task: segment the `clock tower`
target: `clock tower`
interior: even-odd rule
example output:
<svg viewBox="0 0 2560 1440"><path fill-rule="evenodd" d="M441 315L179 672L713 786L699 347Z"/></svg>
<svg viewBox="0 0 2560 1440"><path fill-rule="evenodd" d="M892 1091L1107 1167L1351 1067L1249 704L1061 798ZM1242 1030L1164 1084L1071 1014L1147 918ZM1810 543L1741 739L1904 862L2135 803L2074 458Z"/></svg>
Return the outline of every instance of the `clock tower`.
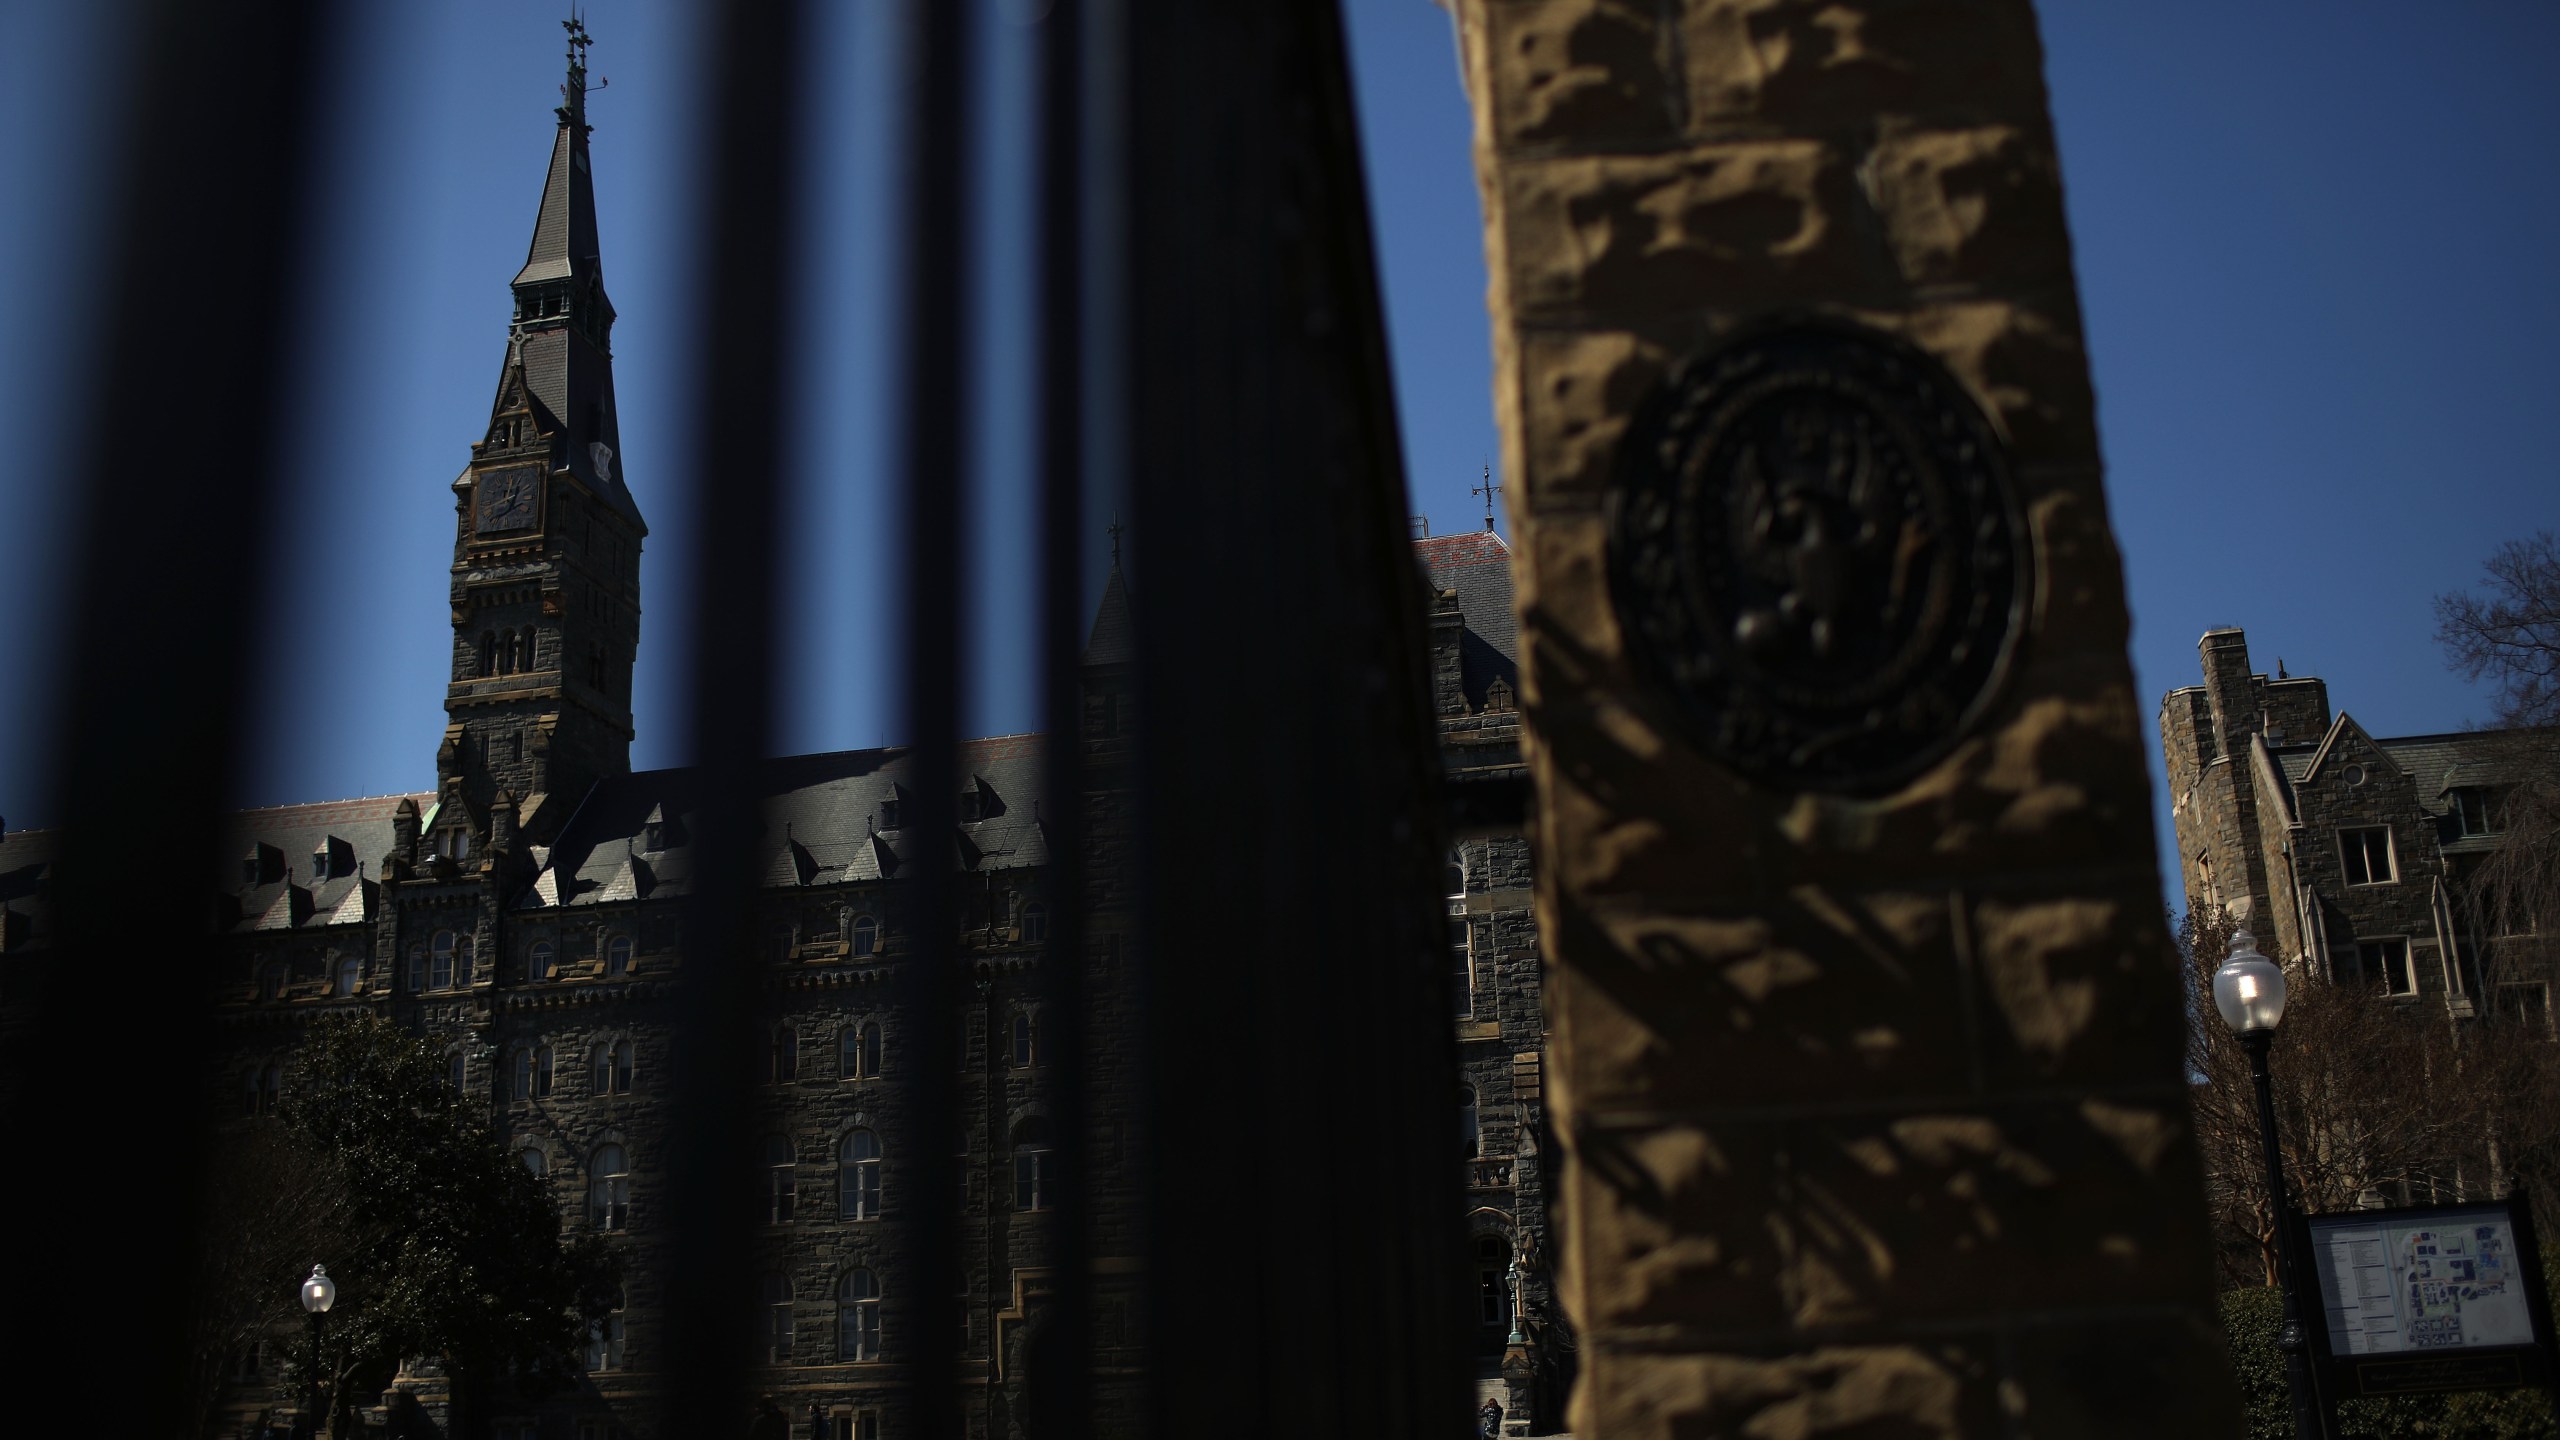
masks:
<svg viewBox="0 0 2560 1440"><path fill-rule="evenodd" d="M467 467L455 482L457 528L449 593L454 631L447 725L438 754L438 805L422 838L438 853L469 856L486 844L491 807L502 792L515 803L519 829L537 843L557 827L596 779L628 771L632 676L639 624L639 560L646 527L622 474L609 345L614 314L602 283L584 104L588 39L582 23L570 21L567 83L529 254L512 283L513 312L493 407Z"/></svg>

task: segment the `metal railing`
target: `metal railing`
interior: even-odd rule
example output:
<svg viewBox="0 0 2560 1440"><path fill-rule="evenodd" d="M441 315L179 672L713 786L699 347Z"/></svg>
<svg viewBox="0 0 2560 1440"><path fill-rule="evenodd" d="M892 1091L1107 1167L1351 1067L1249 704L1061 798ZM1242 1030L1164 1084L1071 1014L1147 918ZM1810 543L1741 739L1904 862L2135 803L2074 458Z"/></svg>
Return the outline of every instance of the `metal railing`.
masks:
<svg viewBox="0 0 2560 1440"><path fill-rule="evenodd" d="M1080 905L1058 903L1048 943L1056 1265L1028 1373L1031 1434L1095 1433L1092 1295L1096 1107L1159 1145L1140 1173L1146 1434L1454 1434L1470 1327L1444 1096L1455 1065L1437 895L1443 816L1395 427L1338 15L1326 4L1052 0L1040 64L1039 556L1050 895L1075 898L1101 878L1090 795L1111 793L1136 898L1128 966L1100 979ZM186 1310L208 1143L186 1098L210 1059L203 873L241 755L245 631L230 600L256 593L282 431L240 419L280 413L295 219L309 212L313 74L332 61L335 9L303 0L226 7L161 0L143 17L106 342L90 385L76 581L59 602L65 672L19 691L60 707L54 947L40 971L12 959L6 1139L24 1182L8 1287L26 1372L132 1433L177 1433L173 1354ZM707 494L718 437L720 504L679 504L698 527L694 633L731 639L698 649L687 691L703 788L686 955L751 955L753 769L775 738L788 283L807 265L794 208L816 75L774 55L812 19L798 0L704 0L710 160L692 293L706 357L681 487ZM970 383L970 5L908 3L900 418L905 724L915 833L951 834L958 791ZM672 1247L661 1435L732 1435L749 1427L757 1333L750 1273L757 1138L755 966L684 965L669 1164ZM1092 774L1081 744L1085 456L1118 456L1150 599L1135 609L1133 671L1145 739ZM897 1433L956 1438L957 1162L932 1144L910 1146L911 1402ZM952 1022L966 1002L952 926L922 920L896 958L919 1135L948 1133L958 1100ZM1089 1087L1095 997L1124 982L1137 1083L1108 1097ZM948 865L920 864L897 877L909 915L949 915L958 901Z"/></svg>

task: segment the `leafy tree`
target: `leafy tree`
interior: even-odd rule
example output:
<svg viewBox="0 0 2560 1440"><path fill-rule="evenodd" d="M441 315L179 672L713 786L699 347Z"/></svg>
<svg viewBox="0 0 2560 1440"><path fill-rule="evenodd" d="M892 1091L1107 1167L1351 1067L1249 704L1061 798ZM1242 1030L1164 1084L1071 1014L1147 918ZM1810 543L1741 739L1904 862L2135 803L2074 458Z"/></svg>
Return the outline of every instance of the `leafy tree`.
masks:
<svg viewBox="0 0 2560 1440"><path fill-rule="evenodd" d="M332 1196L297 1239L339 1284L338 1299L328 1317L320 1378L333 1416L385 1385L404 1358L440 1362L466 1414L476 1397L502 1385L546 1389L576 1373L588 1321L611 1310L619 1277L616 1260L594 1235L563 1239L559 1214L540 1181L501 1147L482 1115L449 1089L442 1059L422 1041L379 1015L326 1018L313 1026L293 1068L268 1168L229 1213L273 1212L260 1198ZM309 1384L299 1343L290 1347L287 1380L296 1393ZM289 1307L294 1272L256 1276ZM219 1255L235 1237L216 1233L209 1249Z"/></svg>

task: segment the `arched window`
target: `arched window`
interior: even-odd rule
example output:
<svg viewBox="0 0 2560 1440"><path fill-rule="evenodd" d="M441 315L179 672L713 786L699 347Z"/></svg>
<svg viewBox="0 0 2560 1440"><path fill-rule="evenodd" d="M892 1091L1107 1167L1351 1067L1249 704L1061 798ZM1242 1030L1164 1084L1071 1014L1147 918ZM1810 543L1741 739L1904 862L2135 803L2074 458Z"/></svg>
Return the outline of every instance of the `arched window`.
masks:
<svg viewBox="0 0 2560 1440"><path fill-rule="evenodd" d="M509 1075L509 1098L520 1101L532 1099L535 1067L535 1049L530 1046L518 1046L512 1051Z"/></svg>
<svg viewBox="0 0 2560 1440"><path fill-rule="evenodd" d="M872 916L864 915L854 918L851 927L851 950L854 957L871 957L879 951L880 923Z"/></svg>
<svg viewBox="0 0 2560 1440"><path fill-rule="evenodd" d="M799 1056L799 1042L796 1027L787 1023L775 1027L771 1033L769 1052L769 1082L776 1084L794 1083L798 1078Z"/></svg>
<svg viewBox="0 0 2560 1440"><path fill-rule="evenodd" d="M1014 1205L1017 1210L1041 1210L1049 1206L1055 1180L1050 1129L1045 1119L1029 1116L1015 1126L1012 1134Z"/></svg>
<svg viewBox="0 0 2560 1440"><path fill-rule="evenodd" d="M511 628L502 632L500 638L500 654L499 673L503 675L514 674L516 655L516 632Z"/></svg>
<svg viewBox="0 0 2560 1440"><path fill-rule="evenodd" d="M840 1034L840 1076L846 1080L875 1078L882 1073L882 1043L880 1027L877 1022L867 1020L846 1026Z"/></svg>
<svg viewBox="0 0 2560 1440"><path fill-rule="evenodd" d="M841 1219L867 1220L880 1218L882 1211L882 1151L877 1136L869 1129L857 1129L847 1134L839 1146Z"/></svg>
<svg viewBox="0 0 2560 1440"><path fill-rule="evenodd" d="M593 1052L591 1087L595 1095L627 1093L633 1088L634 1060L634 1042L628 1039L620 1039L607 1043L598 1043Z"/></svg>
<svg viewBox="0 0 2560 1440"><path fill-rule="evenodd" d="M535 1047L532 1053L532 1098L547 1098L552 1094L555 1070L555 1053L552 1046L546 1043Z"/></svg>
<svg viewBox="0 0 2560 1440"><path fill-rule="evenodd" d="M1478 1104L1476 1092L1472 1085L1460 1086L1460 1125L1463 1155L1471 1158L1480 1155L1480 1135L1478 1119Z"/></svg>
<svg viewBox="0 0 2560 1440"><path fill-rule="evenodd" d="M857 1269L844 1273L837 1287L839 1318L839 1359L850 1362L876 1361L882 1357L881 1292L877 1276L869 1269Z"/></svg>
<svg viewBox="0 0 2560 1440"><path fill-rule="evenodd" d="M361 986L364 965L361 958L350 957L342 960L337 967L334 994L340 998L351 997L357 994Z"/></svg>
<svg viewBox="0 0 2560 1440"><path fill-rule="evenodd" d="M1499 1235L1483 1235L1475 1241L1476 1268L1479 1285L1479 1320L1488 1326L1506 1323L1510 1317L1510 1304L1508 1271L1511 1255L1509 1243Z"/></svg>
<svg viewBox="0 0 2560 1440"><path fill-rule="evenodd" d="M273 1002L281 998L285 989L287 973L286 966L281 962L272 962L261 968L258 986L259 999Z"/></svg>
<svg viewBox="0 0 2560 1440"><path fill-rule="evenodd" d="M479 641L477 673L482 679L495 675L497 659L497 637L494 631L483 631Z"/></svg>
<svg viewBox="0 0 2560 1440"><path fill-rule="evenodd" d="M791 1141L786 1135L768 1136L766 1144L766 1164L768 1171L768 1221L773 1224L785 1224L794 1221L796 1209L796 1158Z"/></svg>
<svg viewBox="0 0 2560 1440"><path fill-rule="evenodd" d="M1038 1024L1036 1013L1028 1010L1018 1010L1011 1019L1011 1062L1014 1067L1023 1068L1032 1065L1037 1058Z"/></svg>
<svg viewBox="0 0 2560 1440"><path fill-rule="evenodd" d="M456 1096L463 1095L466 1087L467 1063L466 1052L460 1047L454 1047L446 1052L446 1081L449 1091Z"/></svg>
<svg viewBox="0 0 2560 1440"><path fill-rule="evenodd" d="M2217 907L2222 903L2212 857L2209 852L2199 852L2196 860L2199 879L2200 899L2202 904L2209 907Z"/></svg>
<svg viewBox="0 0 2560 1440"><path fill-rule="evenodd" d="M769 1363L788 1364L792 1358L794 1334L793 1299L788 1276L772 1271L763 1277L763 1298L766 1312L765 1347Z"/></svg>
<svg viewBox="0 0 2560 1440"><path fill-rule="evenodd" d="M591 1322L585 1356L587 1371L620 1370L624 1362L625 1318L623 1293L617 1289L611 1310L606 1316Z"/></svg>
<svg viewBox="0 0 2560 1440"><path fill-rule="evenodd" d="M615 935L607 942L605 972L608 978L619 978L631 972L634 945L631 937L624 935Z"/></svg>
<svg viewBox="0 0 2560 1440"><path fill-rule="evenodd" d="M245 1080L243 1097L244 1113L253 1117L274 1114L280 1102L281 1084L283 1068L281 1062L268 1062L252 1068Z"/></svg>
<svg viewBox="0 0 2560 1440"><path fill-rule="evenodd" d="M455 984L456 966L456 934L449 930L439 930L432 935L429 954L428 988L438 990L451 988Z"/></svg>
<svg viewBox="0 0 2560 1440"><path fill-rule="evenodd" d="M536 666L536 647L537 631L529 626L519 636L520 656L517 668L520 672L530 673Z"/></svg>
<svg viewBox="0 0 2560 1440"><path fill-rule="evenodd" d="M526 976L528 980L545 981L557 978L557 951L553 943L546 939L535 943L527 953Z"/></svg>
<svg viewBox="0 0 2560 1440"><path fill-rule="evenodd" d="M1022 942L1029 944L1041 944L1046 942L1048 935L1048 912L1046 906L1034 901L1024 907L1021 920Z"/></svg>
<svg viewBox="0 0 2560 1440"><path fill-rule="evenodd" d="M426 989L427 967L426 947L423 942L413 942L409 949L407 959L406 988L409 993L414 994Z"/></svg>
<svg viewBox="0 0 2560 1440"><path fill-rule="evenodd" d="M616 1143L599 1146L591 1158L588 1194L588 1221L594 1229L618 1232L627 1226L630 1194L629 1168L625 1149Z"/></svg>
<svg viewBox="0 0 2560 1440"><path fill-rule="evenodd" d="M546 1153L538 1147L528 1145L518 1152L520 1161L528 1172L537 1180L547 1180L549 1172L549 1165Z"/></svg>

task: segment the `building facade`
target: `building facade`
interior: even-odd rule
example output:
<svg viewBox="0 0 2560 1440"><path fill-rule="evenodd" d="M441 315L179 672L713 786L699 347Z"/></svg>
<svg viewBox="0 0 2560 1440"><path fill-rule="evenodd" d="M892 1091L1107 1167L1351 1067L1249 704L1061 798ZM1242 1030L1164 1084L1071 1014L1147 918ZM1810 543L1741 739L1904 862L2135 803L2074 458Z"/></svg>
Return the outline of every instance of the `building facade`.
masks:
<svg viewBox="0 0 2560 1440"><path fill-rule="evenodd" d="M663 1343L668 1058L698 798L691 771L629 769L645 523L623 473L581 66L573 63L489 411L453 488L450 675L432 788L408 794L248 811L230 822L215 943L224 1125L268 1125L306 1027L350 1010L385 1013L445 1051L450 1083L549 1187L568 1225L608 1235L625 1262L623 1308L590 1335L584 1379L569 1390L499 1402L497 1434L574 1440L644 1434ZM1080 1186L1092 1210L1097 1402L1109 1417L1132 1415L1144 1356L1132 1069L1108 1060L1131 1035L1131 895L1105 841L1125 821L1134 715L1128 587L1114 566L1085 652L1083 733L967 741L957 836L917 834L906 752L897 748L777 758L759 770L764 1115L758 1387L799 1437L874 1440L898 1433L905 1393L902 1159L938 1144L963 1158L965 1433L1020 1436L1025 1343L1049 1291L1055 1134L1049 1119L1045 967L1075 964L1089 1005L1091 1124ZM1453 1128L1466 1165L1481 1354L1508 1375L1514 1434L1562 1398L1537 1392L1566 1348L1544 1272L1539 969L1525 839L1516 821L1468 830L1449 863L1452 975L1462 1062ZM1421 543L1420 568L1434 595L1434 681L1452 782L1517 780L1520 746L1506 550L1491 533ZM972 982L962 1033L961 1134L915 1134L901 1084L908 1023L887 1000L917 918L902 913L900 878L937 862L959 866L961 956ZM1039 804L1049 746L1081 745L1094 844L1082 896L1051 894ZM42 963L50 835L0 834L0 959ZM227 1400L230 1433L255 1434L291 1410L269 1350L241 1365ZM398 1379L375 1418L442 1426L451 1395L424 1361ZM1052 954L1049 920L1065 904L1081 906L1082 955Z"/></svg>
<svg viewBox="0 0 2560 1440"><path fill-rule="evenodd" d="M2439 999L2457 1019L2496 1010L2549 1026L2551 974L2528 936L2488 934L2468 901L2468 880L2502 839L2502 803L2518 753L2502 731L2376 738L2346 712L2334 712L2323 679L2255 673L2242 629L2208 631L2199 643L2203 683L2173 690L2162 700L2160 726L2185 895L2191 911L2223 910L2253 933L2266 953L2313 976L2371 985L2392 996Z"/></svg>

